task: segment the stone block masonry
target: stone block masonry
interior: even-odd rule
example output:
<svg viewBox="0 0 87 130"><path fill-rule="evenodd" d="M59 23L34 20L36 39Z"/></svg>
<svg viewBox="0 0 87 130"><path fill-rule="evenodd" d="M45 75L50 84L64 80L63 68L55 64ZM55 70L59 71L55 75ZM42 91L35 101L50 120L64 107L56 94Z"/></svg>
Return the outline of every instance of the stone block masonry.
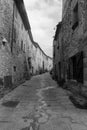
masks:
<svg viewBox="0 0 87 130"><path fill-rule="evenodd" d="M55 44L54 51L54 57L58 57L57 55L59 54L60 56L61 57L57 59L54 58L54 68L55 72L54 72L58 77L58 72L59 72L62 79L62 77L66 80L72 79L82 83L85 85L87 85L87 1L85 0L69 0L67 1L63 0L63 11L61 25L61 29L57 32L56 32L54 40ZM58 66L57 64L59 61L59 59L60 59L60 67L62 71L57 67L56 68L55 65ZM61 41L59 42L60 44L58 48L57 45L58 47L58 42L56 41Z"/></svg>
<svg viewBox="0 0 87 130"><path fill-rule="evenodd" d="M32 35L30 26L29 22L25 8L24 3L22 0L0 0L0 78L1 84L3 84L10 87L13 85L11 84L17 84L23 80L26 79L28 79L29 74L31 73L31 75L36 74L39 68L36 66L40 66L46 70L48 69L49 70L48 66L49 66L48 64L52 64L52 62L51 63L47 60L49 59L52 61L52 59L45 54L38 44L34 42ZM39 57L40 61L44 61L44 65L36 59L38 58L37 54L38 55L37 51L39 51ZM4 37L7 41L4 45L2 42L2 41ZM31 63L29 63L29 59L31 59ZM28 49L29 47L29 51ZM31 51L31 55L30 53ZM30 47L31 46L33 47ZM37 49L38 48L40 49ZM51 67L50 68L51 70Z"/></svg>
<svg viewBox="0 0 87 130"><path fill-rule="evenodd" d="M12 31L12 26L13 12L13 0L12 1L6 0L1 0L0 3L0 46L1 44L2 38L5 37L10 45L11 45Z"/></svg>
<svg viewBox="0 0 87 130"><path fill-rule="evenodd" d="M72 72L72 78L76 79L77 80L79 79L77 78L83 79L83 82L86 86L87 84L87 75L86 77L87 73L86 69L87 67L86 63L87 56L86 51L87 53L87 47L86 42L87 44L86 36L87 38L87 33L86 28L87 28L86 24L87 18L87 1L85 0L71 0L73 1L68 1L67 4L69 4L65 7L66 12L62 12L65 14L63 14L62 25L62 44L64 60L66 63L66 76L67 74L67 73L71 74ZM73 70L70 70L69 60L72 61L72 65L71 69ZM78 69L77 73L76 73L75 69L77 68ZM83 53L83 55L80 54ZM75 61L76 58L76 63ZM81 68L81 72L80 70ZM68 73L67 71L68 69ZM74 72L75 71L75 74ZM82 80L81 81L82 83Z"/></svg>
<svg viewBox="0 0 87 130"><path fill-rule="evenodd" d="M5 0L1 0L0 3L0 77L2 80L2 82L6 84L4 81L5 81L5 77L8 76L12 77L11 66L12 61L12 57L10 51L11 42L12 34L12 25L13 9L13 1ZM4 47L2 43L3 38L6 38L8 42Z"/></svg>
<svg viewBox="0 0 87 130"><path fill-rule="evenodd" d="M19 81L24 79L25 63L24 63L26 59L24 51L24 44L26 44L26 39L25 34L26 36L26 30L24 26L23 21L17 7L16 6L16 4L14 0L1 0L0 3L0 79L1 77L3 84L6 86L10 86L10 88L12 84L17 84ZM7 42L4 46L2 42L2 41L4 37L7 41ZM15 15L17 12L17 18ZM14 5L16 8L16 11L14 7ZM20 44L24 43L23 44L23 45ZM8 83L7 81L5 80L8 80ZM23 25L23 30L22 28ZM12 48L12 53L11 51ZM10 83L11 85L8 84ZM6 84L5 82L6 81Z"/></svg>

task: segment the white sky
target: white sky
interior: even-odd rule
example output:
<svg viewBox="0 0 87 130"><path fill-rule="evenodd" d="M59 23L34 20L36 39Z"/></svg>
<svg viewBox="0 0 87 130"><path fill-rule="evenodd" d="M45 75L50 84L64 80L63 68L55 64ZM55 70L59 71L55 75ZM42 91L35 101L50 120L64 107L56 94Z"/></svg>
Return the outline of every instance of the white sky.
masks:
<svg viewBox="0 0 87 130"><path fill-rule="evenodd" d="M29 19L31 27L31 29L33 36L35 42L37 42L46 54L52 57L52 50L53 48L52 49L53 43L53 37L55 33L54 27L55 28L59 21L61 21L62 6L62 2L61 1L63 0L24 0L26 9L28 14Z"/></svg>

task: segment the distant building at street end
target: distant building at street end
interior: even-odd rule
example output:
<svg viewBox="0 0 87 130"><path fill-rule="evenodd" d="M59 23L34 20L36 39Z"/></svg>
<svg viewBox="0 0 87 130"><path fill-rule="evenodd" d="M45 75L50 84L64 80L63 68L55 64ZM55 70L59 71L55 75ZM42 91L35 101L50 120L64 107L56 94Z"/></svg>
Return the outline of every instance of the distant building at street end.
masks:
<svg viewBox="0 0 87 130"><path fill-rule="evenodd" d="M51 57L47 56L41 48L38 43L34 42L36 46L37 50L36 48L36 67L37 65L36 72L38 73L42 73L48 71L50 71L52 69L53 65L53 61Z"/></svg>

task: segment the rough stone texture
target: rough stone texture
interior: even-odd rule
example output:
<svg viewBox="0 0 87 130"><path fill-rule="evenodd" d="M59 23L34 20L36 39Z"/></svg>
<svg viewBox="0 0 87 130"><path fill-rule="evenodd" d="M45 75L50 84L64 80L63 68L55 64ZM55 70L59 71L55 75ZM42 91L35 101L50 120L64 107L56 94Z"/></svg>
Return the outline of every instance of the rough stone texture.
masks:
<svg viewBox="0 0 87 130"><path fill-rule="evenodd" d="M10 51L11 44L11 40L12 34L11 36L12 32L12 20L13 8L12 4L13 6L13 1L8 2L10 1L8 0L1 0L0 3L0 77L3 81L4 83L4 76L12 76L11 69L11 63L12 59ZM3 38L6 38L8 42L4 47L2 44L2 42Z"/></svg>
<svg viewBox="0 0 87 130"><path fill-rule="evenodd" d="M62 48L61 41L62 33L58 33L62 31L61 30L62 23L60 22L57 26L55 35L53 43L53 66L55 75L55 79L58 80L60 80L61 76L60 75L61 70L60 65L62 54Z"/></svg>
<svg viewBox="0 0 87 130"><path fill-rule="evenodd" d="M42 61L40 60L45 60L45 65L44 65L47 69L48 65L47 57L41 50L42 49L37 49L37 48L34 44L33 38L31 38L32 36L31 30L28 30L31 28L27 28L27 31L25 25L24 23L27 21L23 19L21 12L17 7L20 7L15 5L15 0L0 0L0 78L4 79L4 76L11 76L12 78L12 82L13 84L17 84L20 81L28 77L29 75L30 69L33 69L31 70L35 75L37 67L36 60L36 51L40 51L41 54L43 54L43 56L39 55L40 63L39 61L39 65ZM5 46L2 46L2 39L5 38L6 38L7 42L8 41ZM29 68L28 58L31 58L31 62L32 62L31 68ZM24 9L23 4L21 9L23 11ZM27 49L28 47L30 52L27 51ZM37 62L38 64L38 59ZM26 25L27 27L27 24Z"/></svg>
<svg viewBox="0 0 87 130"><path fill-rule="evenodd" d="M1 42L3 37L5 37L11 46L11 38L12 34L11 36L12 32L12 25L13 11L13 0L12 1L6 0L1 0L0 3L0 46L2 43Z"/></svg>
<svg viewBox="0 0 87 130"><path fill-rule="evenodd" d="M70 2L69 5L67 9L67 11L63 19L62 24L62 29L63 33L62 31L63 38L62 41L63 39L64 54L64 55L66 58L70 57L74 55L79 51L81 51L81 48L82 50L84 46L82 45L85 44L82 40L83 40L83 34L84 36L83 29L84 22L83 19L83 14L81 14L83 10L84 11L82 7L82 4L85 4L84 1L78 1L79 10L78 15L79 13L79 25L74 31L72 30L73 22L73 12L74 6L76 2L76 1L73 0L71 4Z"/></svg>
<svg viewBox="0 0 87 130"><path fill-rule="evenodd" d="M30 80L21 85L8 94L0 100L0 129L3 130L87 130L87 111L85 110L75 108L73 105L70 101L68 97L67 91L66 91L61 88L57 86L56 82L54 82L51 78L49 74L45 74L43 75L35 76ZM48 105L44 106L44 104L45 103Z"/></svg>
<svg viewBox="0 0 87 130"><path fill-rule="evenodd" d="M16 33L13 35L16 35L12 37L14 37L13 40L13 57L12 68L13 82L16 83L19 81L24 79L25 67L27 65L26 62L25 52L26 52L25 48L27 43L27 37L28 33L27 33L23 23L22 19L18 10L16 6L15 4L15 7L17 12L17 17L15 13L16 13L15 11L14 13L14 31L12 32ZM14 71L14 67L16 67L16 71Z"/></svg>
<svg viewBox="0 0 87 130"><path fill-rule="evenodd" d="M87 71L85 71L87 68L87 64L86 66L87 62L86 60L87 56L87 1L85 0L69 0L67 3L67 0L64 7L65 13L63 10L62 26L62 30L61 28L60 34L62 33L61 43L62 45L63 53L63 57L60 57L64 59L65 63L65 68L64 72L67 76L67 63L68 59L75 55L79 52L83 51L83 64L84 70L83 68L84 74L84 84L87 85ZM79 23L77 27L76 27L74 31L72 28L74 23L73 20L73 11L75 7L77 2L78 2L78 9Z"/></svg>
<svg viewBox="0 0 87 130"><path fill-rule="evenodd" d="M11 75L11 66L12 60L11 62L12 59L11 54L8 50L8 48L5 48L7 47L2 45L0 51L0 77L3 78L4 76Z"/></svg>
<svg viewBox="0 0 87 130"><path fill-rule="evenodd" d="M9 1L10 0L1 0L0 3L0 78L3 78L5 76L12 76L12 81L14 85L15 82L15 84L19 82L20 80L24 79L24 75L26 67L26 59L24 51L26 51L23 49L25 49L24 47L26 43L26 38L28 34L26 36L26 31L24 26L24 24L22 29L22 26L23 22L21 17L18 11L17 6L16 9L17 13L17 17L16 19L15 12L14 13L14 24L13 22L12 24L13 20L13 3L16 7L16 5L15 4L13 0ZM5 38L6 38L8 42L4 47L2 44L2 39ZM13 52L11 54L11 49L12 43L13 42ZM21 50L21 42L23 39L23 46ZM12 27L13 29L14 37L13 37L12 36ZM13 28L13 23L14 25L14 27ZM13 40L12 42L12 38L14 39Z"/></svg>

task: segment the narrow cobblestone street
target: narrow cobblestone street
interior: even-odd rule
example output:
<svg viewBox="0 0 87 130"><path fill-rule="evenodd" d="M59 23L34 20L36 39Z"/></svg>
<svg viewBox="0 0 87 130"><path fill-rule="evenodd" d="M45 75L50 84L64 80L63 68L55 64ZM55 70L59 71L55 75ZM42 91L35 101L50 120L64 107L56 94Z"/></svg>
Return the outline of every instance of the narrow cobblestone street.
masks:
<svg viewBox="0 0 87 130"><path fill-rule="evenodd" d="M87 130L87 112L86 110L82 110L75 108L68 98L68 92L59 87L58 86L55 81L52 80L50 75L47 73L42 75L36 76L34 76L31 80L27 81L5 96L0 101L0 130Z"/></svg>

